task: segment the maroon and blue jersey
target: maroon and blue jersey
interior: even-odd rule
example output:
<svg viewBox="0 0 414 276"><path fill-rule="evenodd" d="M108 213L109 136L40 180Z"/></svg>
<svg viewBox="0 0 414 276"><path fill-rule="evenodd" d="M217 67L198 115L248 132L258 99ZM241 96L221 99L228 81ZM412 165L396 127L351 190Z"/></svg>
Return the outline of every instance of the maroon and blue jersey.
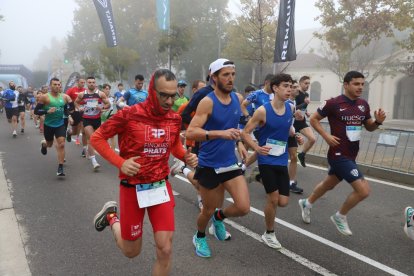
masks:
<svg viewBox="0 0 414 276"><path fill-rule="evenodd" d="M356 159L359 149L359 142L362 131L362 124L367 120L371 118L369 104L364 99L360 98L353 100L350 99L344 95L339 96L325 101L316 111L323 117L327 117L330 126L331 134L332 135L340 138L339 145L335 147L329 147L328 155L328 159L334 160L337 159L348 158L352 160Z"/></svg>

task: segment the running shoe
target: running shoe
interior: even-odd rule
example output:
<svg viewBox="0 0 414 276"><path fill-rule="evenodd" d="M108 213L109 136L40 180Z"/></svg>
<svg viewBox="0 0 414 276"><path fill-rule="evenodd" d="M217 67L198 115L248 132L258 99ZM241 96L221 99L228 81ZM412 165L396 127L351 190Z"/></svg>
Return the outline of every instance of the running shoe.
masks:
<svg viewBox="0 0 414 276"><path fill-rule="evenodd" d="M209 234L212 235L216 236L215 235L215 228L213 224L214 223L212 223L209 228L208 231L209 229ZM225 240L227 241L231 240L231 235L226 229L226 233Z"/></svg>
<svg viewBox="0 0 414 276"><path fill-rule="evenodd" d="M297 182L295 182L291 184L290 187L290 191L294 193L301 194L303 193L303 189L297 186Z"/></svg>
<svg viewBox="0 0 414 276"><path fill-rule="evenodd" d="M185 168L185 163L182 161L178 159L176 159L175 163L173 165L170 169L170 172L171 176L176 176L174 175L181 173L182 175L183 171L184 166Z"/></svg>
<svg viewBox="0 0 414 276"><path fill-rule="evenodd" d="M24 134L24 129L22 128L20 133L23 134Z"/></svg>
<svg viewBox="0 0 414 276"><path fill-rule="evenodd" d="M118 205L115 201L110 201L105 203L103 207L97 214L94 218L94 221L95 229L99 232L103 231L106 227L110 225L108 220L107 217L108 214L115 214L117 213Z"/></svg>
<svg viewBox="0 0 414 276"><path fill-rule="evenodd" d="M85 158L86 158L86 150L87 149L83 148L81 154L82 157Z"/></svg>
<svg viewBox="0 0 414 276"><path fill-rule="evenodd" d="M16 138L17 137L17 133L15 129L12 134L13 138Z"/></svg>
<svg viewBox="0 0 414 276"><path fill-rule="evenodd" d="M309 224L311 220L310 218L311 208L307 206L306 205L306 199L301 199L298 201L301 211L302 218L305 223Z"/></svg>
<svg viewBox="0 0 414 276"><path fill-rule="evenodd" d="M407 237L413 240L414 240L414 208L410 207L406 207L404 211L404 220L405 218L404 225L404 232L406 233Z"/></svg>
<svg viewBox="0 0 414 276"><path fill-rule="evenodd" d="M265 244L270 247L278 250L282 248L281 244L280 243L277 239L274 232L273 233L269 233L265 232L261 237Z"/></svg>
<svg viewBox="0 0 414 276"><path fill-rule="evenodd" d="M92 162L93 168L95 172L99 170L100 166L100 165L96 160L92 160Z"/></svg>
<svg viewBox="0 0 414 276"><path fill-rule="evenodd" d="M42 140L41 143L41 153L44 155L48 154L47 153L47 147L46 140Z"/></svg>
<svg viewBox="0 0 414 276"><path fill-rule="evenodd" d="M345 218L341 218L335 214L330 217L330 218L340 233L347 236L353 235L348 225L346 217Z"/></svg>
<svg viewBox="0 0 414 276"><path fill-rule="evenodd" d="M298 158L302 167L306 167L305 158L306 153L302 152L300 153L298 153Z"/></svg>
<svg viewBox="0 0 414 276"><path fill-rule="evenodd" d="M63 171L63 166L60 166L59 164L57 172L57 176L65 176L64 169Z"/></svg>
<svg viewBox="0 0 414 276"><path fill-rule="evenodd" d="M203 257L206 258L211 257L211 251L207 242L207 238L205 237L201 238L197 238L197 234L196 233L193 237L193 244L195 247L196 252L197 256Z"/></svg>
<svg viewBox="0 0 414 276"><path fill-rule="evenodd" d="M226 240L226 234L227 232L223 221L219 220L216 220L213 214L212 221L212 235L214 235L218 240L222 241ZM210 228L209 231L210 233Z"/></svg>
<svg viewBox="0 0 414 276"><path fill-rule="evenodd" d="M78 136L77 135L75 142L76 145L80 145L80 141Z"/></svg>
<svg viewBox="0 0 414 276"><path fill-rule="evenodd" d="M66 138L67 142L71 142L72 140L71 134L69 130L67 130L66 133Z"/></svg>
<svg viewBox="0 0 414 276"><path fill-rule="evenodd" d="M256 165L256 167L254 167L249 176L247 180L248 180L248 183L251 183L255 181L261 182L256 179L258 179L258 175L260 175L259 169Z"/></svg>

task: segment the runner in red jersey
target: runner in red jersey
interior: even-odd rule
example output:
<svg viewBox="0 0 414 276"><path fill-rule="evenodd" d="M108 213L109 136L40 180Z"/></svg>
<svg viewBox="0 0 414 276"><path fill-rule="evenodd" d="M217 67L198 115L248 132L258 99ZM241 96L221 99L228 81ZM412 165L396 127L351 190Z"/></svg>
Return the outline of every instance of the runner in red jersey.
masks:
<svg viewBox="0 0 414 276"><path fill-rule="evenodd" d="M71 125L71 131L69 128L66 134L66 138L68 142L71 142L72 138L71 137L72 135L76 135L76 144L79 144L79 135L81 130L83 130L82 123L82 116L81 112L77 109L75 109L75 110L72 114L68 115L71 116L73 120L73 122ZM77 97L78 97L78 94L86 91L85 87L85 82L86 82L84 78L78 78L76 86L69 88L66 92L67 95L71 98L73 102L75 102ZM82 140L83 144L86 150L87 142L86 137L83 132Z"/></svg>
<svg viewBox="0 0 414 276"><path fill-rule="evenodd" d="M92 135L91 142L94 148L108 161L119 168L120 188L120 221L117 214L118 204L113 201L107 202L102 209L95 217L94 221L96 230L101 232L106 226L110 226L118 246L126 257L130 258L138 256L142 247L143 220L146 209L153 228L156 247L156 261L153 267L153 275L168 275L171 267L172 241L174 226L174 199L171 186L168 180L169 169L168 162L171 153L194 168L198 163L197 155L191 153L191 148L185 151L179 137L181 126L181 116L171 110L176 94L177 84L175 76L172 72L166 69L160 69L155 72L150 82L148 99L141 103L121 109L109 119ZM107 140L117 134L120 152L119 156L109 145Z"/></svg>
<svg viewBox="0 0 414 276"><path fill-rule="evenodd" d="M360 98L364 85L364 76L361 72L351 71L344 76L344 94L324 102L311 117L310 122L312 126L324 139L329 144L328 159L329 167L328 176L321 182L317 185L311 194L307 199L300 199L299 203L302 213L302 218L305 223L310 223L310 212L313 204L328 191L331 190L344 179L352 186L353 190L342 205L340 209L333 215L330 218L340 233L348 236L353 235L347 223L347 213L360 202L369 196L370 190L369 184L360 171L355 161L357 155L359 150L359 142L361 135L363 125L367 131L374 131L382 124L385 119L385 112L380 108L374 112L375 119L371 118L369 105L364 99ZM327 117L330 125L330 133L325 131L320 122L325 117Z"/></svg>

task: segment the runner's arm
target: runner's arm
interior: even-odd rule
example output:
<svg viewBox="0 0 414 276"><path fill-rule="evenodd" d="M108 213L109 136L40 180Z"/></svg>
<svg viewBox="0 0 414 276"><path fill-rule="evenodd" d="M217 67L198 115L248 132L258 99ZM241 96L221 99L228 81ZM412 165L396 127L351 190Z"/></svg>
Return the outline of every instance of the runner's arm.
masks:
<svg viewBox="0 0 414 276"><path fill-rule="evenodd" d="M261 107L255 111L252 117L247 123L244 129L242 130L241 135L243 141L246 142L249 147L255 149L253 150L258 151L260 147L259 147L257 143L254 142L251 136L251 134L255 128L264 124L265 122L265 118L266 114L265 113L265 108Z"/></svg>

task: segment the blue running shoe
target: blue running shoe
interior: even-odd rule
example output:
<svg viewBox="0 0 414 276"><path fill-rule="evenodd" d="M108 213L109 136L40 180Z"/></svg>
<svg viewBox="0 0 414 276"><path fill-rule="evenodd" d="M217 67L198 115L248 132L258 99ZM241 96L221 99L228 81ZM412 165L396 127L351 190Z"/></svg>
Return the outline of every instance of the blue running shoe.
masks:
<svg viewBox="0 0 414 276"><path fill-rule="evenodd" d="M213 234L218 240L222 241L226 240L227 236L227 234L225 226L223 222L224 221L217 220L213 217L215 216L213 215L212 219L213 231L214 229Z"/></svg>
<svg viewBox="0 0 414 276"><path fill-rule="evenodd" d="M193 237L193 245L195 246L196 252L196 253L198 256L206 258L211 257L211 252L209 246L207 242L207 238L205 237L201 238L197 238L197 234L196 233Z"/></svg>

